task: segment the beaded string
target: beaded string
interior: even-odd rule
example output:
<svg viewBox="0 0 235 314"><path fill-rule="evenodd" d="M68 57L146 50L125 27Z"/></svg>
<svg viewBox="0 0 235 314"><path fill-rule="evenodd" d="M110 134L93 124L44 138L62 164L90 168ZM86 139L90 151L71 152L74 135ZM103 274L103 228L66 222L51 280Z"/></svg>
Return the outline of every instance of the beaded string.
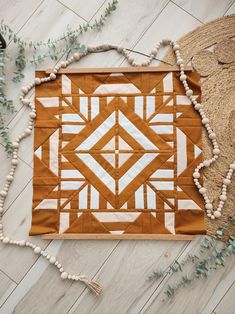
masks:
<svg viewBox="0 0 235 314"><path fill-rule="evenodd" d="M216 209L213 209L213 206L206 193L206 189L199 183L200 173L200 169L208 167L219 158L220 151L215 132L212 129L203 109L203 106L194 99L193 92L188 86L187 77L184 71L184 62L180 53L180 47L177 42L165 39L158 43L151 52L147 60L138 65L130 55L130 50L118 46L105 44L94 47L88 47L86 51L82 54L74 53L68 60L58 63L51 72L49 76L42 78L35 78L35 80L27 86L22 87L20 96L19 98L22 104L28 106L30 109L28 126L15 140L13 143L13 153L11 161L11 168L9 173L6 177L5 185L0 192L0 240L5 244L16 245L31 248L35 254L40 255L48 260L50 264L54 265L60 273L61 279L65 280L65 279L82 282L88 286L95 294L99 295L103 289L101 287L97 282L89 280L86 276L70 274L66 272L61 264L54 255L52 256L32 242L25 240L14 240L4 235L3 229L2 218L4 211L4 205L10 186L14 179L15 173L18 163L18 153L21 141L25 138L31 135L36 114L35 105L25 96L36 86L51 81L55 80L60 68L65 68L74 62L78 62L81 58L90 53L112 50L115 50L126 58L129 64L133 66L148 66L156 56L161 46L171 46L175 54L177 63L180 71L180 80L184 87L186 96L190 99L191 103L196 111L200 114L202 123L206 130L209 138L213 147L212 152L213 156L211 159L205 160L196 167L193 173L193 178L195 185L204 199L207 216L212 219L218 218L221 216L221 212L227 198L227 189L230 184L233 173L235 169L235 160L230 165L226 176L223 180L219 203Z"/></svg>

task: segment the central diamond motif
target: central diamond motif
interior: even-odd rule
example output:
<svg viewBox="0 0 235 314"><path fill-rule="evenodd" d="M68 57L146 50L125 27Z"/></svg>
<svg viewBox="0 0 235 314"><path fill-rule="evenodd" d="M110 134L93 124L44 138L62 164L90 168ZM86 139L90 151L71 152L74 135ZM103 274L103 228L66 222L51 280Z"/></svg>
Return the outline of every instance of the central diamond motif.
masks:
<svg viewBox="0 0 235 314"><path fill-rule="evenodd" d="M172 155L172 150L168 144L164 141L133 111L128 106L121 98L116 97L111 103L104 107L96 117L91 122L87 123L86 127L70 141L70 143L63 148L62 153L89 181L103 196L114 208L120 208L151 175Z"/></svg>

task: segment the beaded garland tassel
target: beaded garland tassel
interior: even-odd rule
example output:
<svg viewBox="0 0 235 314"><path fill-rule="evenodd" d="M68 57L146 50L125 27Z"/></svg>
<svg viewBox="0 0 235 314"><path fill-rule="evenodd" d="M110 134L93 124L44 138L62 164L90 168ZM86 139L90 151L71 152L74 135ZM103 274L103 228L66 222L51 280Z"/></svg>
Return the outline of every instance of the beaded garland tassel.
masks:
<svg viewBox="0 0 235 314"><path fill-rule="evenodd" d="M56 79L56 76L60 68L65 68L71 64L71 63L79 61L81 57L93 52L98 52L102 51L115 50L119 53L125 56L130 65L135 66L148 66L155 57L161 45L165 46L169 45L173 48L180 71L180 80L184 87L186 96L189 98L195 110L199 112L202 120L202 123L206 130L211 141L213 149L212 151L213 155L212 159L205 160L196 167L193 173L193 178L195 185L204 199L207 216L212 219L219 218L221 215L222 209L227 198L227 189L230 184L233 173L235 169L235 160L230 165L226 176L223 180L219 203L216 209L213 209L213 206L206 193L206 189L199 183L200 174L200 170L205 167L208 167L219 158L220 151L215 133L212 129L201 104L196 101L193 96L193 92L189 87L187 81L187 77L184 71L184 62L180 54L180 47L176 42L166 39L159 42L151 52L147 60L141 64L137 64L131 56L128 50L121 47L106 44L95 47L88 47L86 51L83 54L75 53L68 60L60 62L53 70L48 77L40 78L35 78L34 82L26 86L21 88L20 100L22 104L28 106L31 110L29 114L29 120L28 125L22 134L17 137L13 143L13 154L11 162L11 168L9 173L6 177L6 181L4 187L0 193L0 240L5 244L17 245L31 248L35 254L40 255L45 258L58 269L61 274L61 279L66 279L83 282L85 284L97 295L101 294L102 289L97 282L89 280L86 276L80 275L73 275L66 272L61 264L54 256L51 256L34 243L24 240L14 240L4 235L3 231L2 216L4 212L4 205L10 186L14 179L15 171L18 164L18 152L21 141L32 133L33 126L33 122L36 117L36 113L35 106L26 96L31 89L36 85L39 85Z"/></svg>

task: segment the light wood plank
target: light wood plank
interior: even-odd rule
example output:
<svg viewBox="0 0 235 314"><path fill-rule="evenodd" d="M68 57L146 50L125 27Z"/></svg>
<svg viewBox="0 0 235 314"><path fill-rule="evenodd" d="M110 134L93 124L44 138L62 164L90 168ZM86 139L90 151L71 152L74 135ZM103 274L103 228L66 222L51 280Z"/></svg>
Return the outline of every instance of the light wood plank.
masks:
<svg viewBox="0 0 235 314"><path fill-rule="evenodd" d="M89 313L95 314L104 313L113 313L117 314L128 313L138 313L143 303L153 292L159 283L147 280L153 269L160 266L164 269L169 266L178 255L181 250L185 247L186 242L165 242L161 241L157 242L151 241L122 241L99 272L96 278L103 284L104 289L104 293L95 303L90 295L86 290L71 308L68 314L75 313L80 313L81 309L84 314Z"/></svg>
<svg viewBox="0 0 235 314"><path fill-rule="evenodd" d="M154 48L155 44L159 42L164 38L175 40L188 32L201 25L201 23L197 20L181 9L173 3L169 2L168 4L151 26L144 34L140 40L134 45L134 50L142 52L148 54ZM162 47L156 57L162 60L168 48L169 47ZM137 62L145 61L145 57L134 53L132 55ZM151 64L153 66L160 63L154 60ZM126 66L127 62L125 61L121 66Z"/></svg>
<svg viewBox="0 0 235 314"><path fill-rule="evenodd" d="M108 2L106 2L103 0L95 0L97 1L90 0L86 0L86 4L84 6L84 3L80 1L68 0L59 0L60 3L63 4L70 9L83 18L87 21L89 21L96 13L99 9L102 10L104 9Z"/></svg>
<svg viewBox="0 0 235 314"><path fill-rule="evenodd" d="M9 135L12 140L13 140L18 137L18 135L22 133L25 129L26 128L28 123L29 117L30 108L25 106L23 106L18 112L14 118L11 121L8 126L9 128ZM31 136L25 138L23 143L18 152L19 155L22 160L28 165L32 168L33 166L33 152L34 132L34 128L31 135ZM34 102L34 96L33 94L28 98L30 99L33 104ZM18 178L18 172L17 170L16 175Z"/></svg>
<svg viewBox="0 0 235 314"><path fill-rule="evenodd" d="M5 274L1 271L0 272L0 283L1 281L0 290L0 308L2 305L6 300L15 288L18 285L13 281Z"/></svg>
<svg viewBox="0 0 235 314"><path fill-rule="evenodd" d="M215 309L214 312L216 314L234 314L235 304L235 284L233 284L222 299L221 301Z"/></svg>
<svg viewBox="0 0 235 314"><path fill-rule="evenodd" d="M228 9L233 2L233 0L196 0L198 1L190 0L173 0L173 3L174 2L189 13L204 23L217 18L223 15Z"/></svg>
<svg viewBox="0 0 235 314"><path fill-rule="evenodd" d="M41 0L32 0L28 1L27 5L25 5L25 2L20 0L10 0L6 1L4 0L0 0L1 15L0 19L2 19L3 18L5 23L9 25L16 32L18 32L20 28L24 25L36 9L40 6L43 1Z"/></svg>
<svg viewBox="0 0 235 314"><path fill-rule="evenodd" d="M216 306L221 301L228 290L235 281L235 262L233 259L233 257L231 257L233 265L233 270L230 272L225 274L221 279L218 284L213 290L213 292L210 298L201 312L201 314L204 314L211 313ZM228 314L230 313L226 311L224 313ZM224 305L226 306L226 301ZM230 302L232 302L231 299Z"/></svg>
<svg viewBox="0 0 235 314"><path fill-rule="evenodd" d="M4 215L3 218L4 231L6 235L11 237L14 239L30 239L35 242L39 245L44 248L48 245L49 242L36 237L29 237L28 234L31 222L32 190L32 182L30 182ZM4 245L1 241L0 246L0 269L16 282L20 282L30 268L35 262L39 257L33 253L31 249L27 248L22 248L17 246L11 245ZM18 187L20 184L18 181Z"/></svg>
<svg viewBox="0 0 235 314"><path fill-rule="evenodd" d="M0 314L15 313L19 314L32 313L38 314L47 313L53 314L62 313L66 313L85 288L84 284L77 282L73 282L68 280L62 281L58 272L55 268L48 264L46 260L40 257L8 299L0 310ZM106 241L100 242L98 246L96 241L88 242L71 241L65 242L57 241L53 241L48 248L49 253L53 255L57 255L59 261L63 264L65 269L71 273L84 274L91 278L94 276L111 253L117 242L113 241L112 245ZM90 291L89 294L95 303L99 301Z"/></svg>
<svg viewBox="0 0 235 314"><path fill-rule="evenodd" d="M9 191L8 196L7 196L4 208L8 210L9 207L20 193L25 187L28 183L32 177L32 171L31 167L27 165L24 161L20 160L17 169L16 173L17 173ZM11 166L10 161L11 159L7 157L4 151L4 149L0 144L0 187L2 187L5 182L6 175L9 174L10 168Z"/></svg>
<svg viewBox="0 0 235 314"><path fill-rule="evenodd" d="M142 309L140 313L164 313L175 314L175 309L177 309L178 313L187 313L194 314L203 313L204 309L206 309L207 304L212 297L215 297L214 291L219 291L221 286L223 286L223 282L227 282L230 277L234 278L235 274L234 259L230 258L226 263L224 268L222 267L214 274L213 274L206 280L198 280L193 283L187 287L180 290L173 299L169 302L161 302L165 297L164 292L167 288L168 284L173 284L182 276L182 272L172 278L167 276L161 284L156 290L148 301ZM198 251L200 242L200 236L197 241L190 242L190 244L180 257L179 261L183 259L189 253L194 254ZM193 267L189 265L185 270L190 274ZM204 314L207 313L207 314L211 313L210 308L208 312L205 310ZM228 290L226 289L224 293ZM221 296L223 293L221 291Z"/></svg>
<svg viewBox="0 0 235 314"><path fill-rule="evenodd" d="M233 3L229 9L225 12L225 15L228 15L235 14L235 3Z"/></svg>

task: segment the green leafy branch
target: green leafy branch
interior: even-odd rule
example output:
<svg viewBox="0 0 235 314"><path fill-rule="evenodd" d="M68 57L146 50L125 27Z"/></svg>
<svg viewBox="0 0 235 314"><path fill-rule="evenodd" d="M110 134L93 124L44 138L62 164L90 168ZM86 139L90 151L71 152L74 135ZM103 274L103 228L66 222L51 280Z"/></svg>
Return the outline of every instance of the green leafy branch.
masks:
<svg viewBox="0 0 235 314"><path fill-rule="evenodd" d="M224 242L220 240L226 235L223 229L219 228L216 233L214 237L205 236L200 244L198 252L194 254L188 254L182 261L176 260L165 270L159 268L153 271L153 272L149 277L150 280L157 280L161 278L165 278L167 276L173 276L177 273L184 273L174 284L169 284L164 292L167 298L168 299L172 298L177 293L179 289L187 286L196 280L201 279L206 279L213 272L217 270L221 267L225 266L226 259L230 256L235 254L235 237L227 235L227 241ZM193 267L191 274L188 274L185 270L185 266L190 263ZM233 221L234 216L229 218L228 217L229 222Z"/></svg>
<svg viewBox="0 0 235 314"><path fill-rule="evenodd" d="M12 79L14 83L21 81L24 77L24 71L27 65L27 64L37 66L43 63L46 58L49 58L55 62L65 55L67 59L70 54L76 51L83 53L87 48L79 42L79 37L83 34L90 30L100 30L104 25L107 20L116 9L118 2L117 0L112 0L105 9L103 14L100 16L99 20L95 20L93 24L85 23L72 30L68 25L66 30L67 31L57 38L50 38L46 41L39 41L25 40L19 36L2 20L0 23L0 33L9 43L12 42L17 46L17 52L15 58L15 64L16 70L14 71L14 75ZM5 92L5 70L7 51L0 48L0 135L3 141L5 150L9 156L12 152L12 145L9 138L8 129L5 125L4 118L6 113L15 111L12 101L7 99ZM30 54L33 56L30 58Z"/></svg>
<svg viewBox="0 0 235 314"><path fill-rule="evenodd" d="M3 141L5 150L9 156L11 154L13 150L11 142L9 138L8 129L5 125L4 121L4 117L7 112L10 111L10 112L14 112L14 108L12 100L8 100L5 94L5 69L6 55L5 50L4 50L0 48L0 135Z"/></svg>
<svg viewBox="0 0 235 314"><path fill-rule="evenodd" d="M66 53L66 57L68 58L70 53L76 50L83 53L85 46L80 44L78 40L80 36L90 30L94 30L95 29L100 30L104 25L110 15L116 10L118 2L117 0L112 0L108 5L103 13L98 20L91 24L89 23L85 23L77 28L72 30L68 25L66 32L60 36L56 38L50 38L46 41L27 41L18 36L6 23L2 20L0 24L0 33L9 41L7 42L13 41L17 46L18 50L17 55L15 60L16 70L14 73L13 82L19 82L24 76L23 71L25 68L27 63L33 64L36 66L42 63L46 58L50 58L51 60L56 61ZM27 61L25 55L26 51L29 53L30 49L33 54L33 59ZM39 54L35 56L39 51L46 48L48 49L48 53Z"/></svg>

